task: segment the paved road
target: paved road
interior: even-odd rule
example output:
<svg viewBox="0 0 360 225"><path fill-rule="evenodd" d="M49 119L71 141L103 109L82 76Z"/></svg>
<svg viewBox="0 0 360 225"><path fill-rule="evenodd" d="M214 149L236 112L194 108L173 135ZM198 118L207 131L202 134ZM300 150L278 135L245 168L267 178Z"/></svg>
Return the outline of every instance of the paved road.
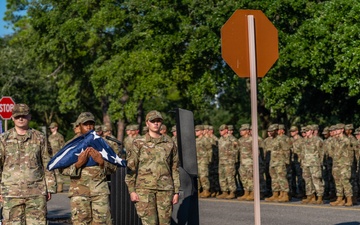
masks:
<svg viewBox="0 0 360 225"><path fill-rule="evenodd" d="M270 203L261 201L261 225L286 225L290 224L303 225L360 225L360 205L352 207L331 207L327 202L323 205L303 205L298 201L295 200L290 203ZM222 200L210 198L208 199L200 199L199 203L200 225L254 225L254 211L252 202L242 202L235 200ZM69 200L66 193L54 194L52 199L48 204L48 215L51 225L65 225L69 224L70 212Z"/></svg>
<svg viewBox="0 0 360 225"><path fill-rule="evenodd" d="M290 224L303 225L360 225L360 206L348 207L331 207L328 203L323 205L304 205L300 204L300 201L294 201L290 203L270 203L261 201L260 212L261 210L261 225L286 225ZM235 225L239 224L244 225L254 225L254 206L252 202L242 202L235 200L202 199L201 199L199 202L200 222L201 225Z"/></svg>

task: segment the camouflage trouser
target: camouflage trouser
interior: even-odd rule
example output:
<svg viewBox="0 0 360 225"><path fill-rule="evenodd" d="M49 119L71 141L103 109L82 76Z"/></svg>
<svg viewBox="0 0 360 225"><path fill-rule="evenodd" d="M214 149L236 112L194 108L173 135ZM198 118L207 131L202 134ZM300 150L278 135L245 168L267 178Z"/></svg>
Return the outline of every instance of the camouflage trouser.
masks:
<svg viewBox="0 0 360 225"><path fill-rule="evenodd" d="M225 165L219 164L219 181L221 189L222 192L227 191L234 192L236 191L235 174L235 165L231 163Z"/></svg>
<svg viewBox="0 0 360 225"><path fill-rule="evenodd" d="M136 193L138 194L139 198L139 202L136 202L135 206L137 211L138 216L140 217L143 225L170 225L171 223L172 205L172 201L174 193L173 191L163 191L147 189L136 189Z"/></svg>
<svg viewBox="0 0 360 225"><path fill-rule="evenodd" d="M3 208L3 225L14 224L27 224L46 225L46 214L47 210L46 203L46 196L36 196L38 197L16 198L8 197L4 197Z"/></svg>
<svg viewBox="0 0 360 225"><path fill-rule="evenodd" d="M249 191L253 191L253 165L240 165L239 171L241 179L242 185L243 183L244 190Z"/></svg>
<svg viewBox="0 0 360 225"><path fill-rule="evenodd" d="M356 174L357 170L357 163L358 162L354 161L351 167L351 180L350 180L352 187L353 196L358 196L358 188L359 190L358 183L358 178Z"/></svg>
<svg viewBox="0 0 360 225"><path fill-rule="evenodd" d="M100 195L98 196L87 197L81 196L72 196L70 201L71 209L72 220L73 224L80 225L101 225L99 224L106 225L111 225L112 223L109 204L109 195Z"/></svg>
<svg viewBox="0 0 360 225"><path fill-rule="evenodd" d="M317 196L323 196L324 194L324 184L322 180L322 170L320 166L313 166L307 167L309 166L305 166L302 168L303 172L303 176L305 183L306 191L306 195L308 196L314 194L316 191Z"/></svg>
<svg viewBox="0 0 360 225"><path fill-rule="evenodd" d="M59 171L58 169L55 169L55 175L57 184L63 183L63 176Z"/></svg>
<svg viewBox="0 0 360 225"><path fill-rule="evenodd" d="M285 164L283 165L272 167L268 168L270 169L270 173L272 184L271 184L273 193L274 192L281 191L289 192L289 186L288 181L286 176L287 174L287 172Z"/></svg>
<svg viewBox="0 0 360 225"><path fill-rule="evenodd" d="M336 196L338 196L340 197L345 195L347 197L353 196L352 189L352 187L350 183L351 173L351 167L349 166L347 167L333 166L333 171L332 171L335 183L336 189Z"/></svg>
<svg viewBox="0 0 360 225"><path fill-rule="evenodd" d="M209 173L209 168L207 163L199 163L198 166L198 188L200 191L201 187L203 190L210 190Z"/></svg>

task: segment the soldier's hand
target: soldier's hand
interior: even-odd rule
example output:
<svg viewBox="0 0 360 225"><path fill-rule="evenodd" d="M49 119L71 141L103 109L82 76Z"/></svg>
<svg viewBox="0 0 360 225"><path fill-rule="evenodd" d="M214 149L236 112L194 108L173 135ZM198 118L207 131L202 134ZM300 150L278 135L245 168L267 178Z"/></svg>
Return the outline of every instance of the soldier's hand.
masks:
<svg viewBox="0 0 360 225"><path fill-rule="evenodd" d="M130 198L132 202L138 202L139 201L139 197L136 192L131 192L130 194Z"/></svg>
<svg viewBox="0 0 360 225"><path fill-rule="evenodd" d="M177 204L179 201L179 193L175 193L173 197L172 204Z"/></svg>
<svg viewBox="0 0 360 225"><path fill-rule="evenodd" d="M101 154L98 151L91 147L88 148L90 149L89 152L90 156L94 159L95 162L99 164L100 167L103 167L104 165L104 159L103 159Z"/></svg>
<svg viewBox="0 0 360 225"><path fill-rule="evenodd" d="M89 151L87 148L86 150L79 154L78 159L78 160L75 164L75 166L77 169L83 166L88 160L89 155Z"/></svg>
<svg viewBox="0 0 360 225"><path fill-rule="evenodd" d="M0 202L3 202L3 198L1 194L0 197Z"/></svg>

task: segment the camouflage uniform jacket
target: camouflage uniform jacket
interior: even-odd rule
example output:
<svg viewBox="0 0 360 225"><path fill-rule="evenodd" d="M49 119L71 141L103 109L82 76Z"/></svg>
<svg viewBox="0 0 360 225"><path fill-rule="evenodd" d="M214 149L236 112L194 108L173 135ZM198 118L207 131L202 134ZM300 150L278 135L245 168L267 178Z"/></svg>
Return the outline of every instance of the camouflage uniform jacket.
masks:
<svg viewBox="0 0 360 225"><path fill-rule="evenodd" d="M172 190L178 194L180 185L179 172L179 159L176 145L174 143L169 136L163 135L159 138L152 138L148 133L145 135L134 139L132 149L128 152L127 165L129 170L126 176L125 181L129 189L129 193L134 192L136 188L159 190Z"/></svg>
<svg viewBox="0 0 360 225"><path fill-rule="evenodd" d="M65 142L63 135L57 132L58 133L52 134L48 137L48 140L50 144L52 152L52 155L54 155L64 146Z"/></svg>
<svg viewBox="0 0 360 225"><path fill-rule="evenodd" d="M206 144L206 139L203 135L203 137L197 137L196 140L196 145L197 159L197 163L200 164L209 164L210 160L211 162L211 157L207 151Z"/></svg>
<svg viewBox="0 0 360 225"><path fill-rule="evenodd" d="M132 148L132 144L134 139L133 137L128 136L124 138L123 142L123 146L126 152Z"/></svg>
<svg viewBox="0 0 360 225"><path fill-rule="evenodd" d="M219 165L235 165L235 164L237 160L238 148L238 144L237 140L231 140L230 136L224 137L223 136L219 139L218 143L219 155Z"/></svg>
<svg viewBox="0 0 360 225"><path fill-rule="evenodd" d="M292 137L290 140L291 140L292 150L292 157L291 161L293 161L298 162L299 160L299 156L301 152L301 148L303 144L304 138L302 138L299 134L298 137L296 139Z"/></svg>
<svg viewBox="0 0 360 225"><path fill-rule="evenodd" d="M337 137L335 139L332 153L328 155L333 158L333 167L350 167L353 161L354 153L351 147L351 143L349 138L344 135L343 136Z"/></svg>
<svg viewBox="0 0 360 225"><path fill-rule="evenodd" d="M240 162L240 166L252 166L253 164L252 145L252 138L251 136L247 136L247 137L244 136L239 139L239 146Z"/></svg>
<svg viewBox="0 0 360 225"><path fill-rule="evenodd" d="M322 147L322 141L318 138L314 136L310 138L305 138L303 142L302 143L300 155L301 165L302 166L310 167L323 165L322 164L323 160Z"/></svg>
<svg viewBox="0 0 360 225"><path fill-rule="evenodd" d="M281 166L289 163L289 152L290 154L289 144L284 138L280 136L276 136L276 137L272 139L268 139L266 142L265 153L270 150L271 154L270 163L270 167L272 167Z"/></svg>
<svg viewBox="0 0 360 225"><path fill-rule="evenodd" d="M49 150L50 146L44 134L34 129L28 129L26 135L22 136L16 134L15 127L0 135L0 169L1 195L8 197L27 197L43 195L56 192L56 183L54 173L45 169L50 159Z"/></svg>
<svg viewBox="0 0 360 225"><path fill-rule="evenodd" d="M172 136L172 139L176 146L177 148L178 144L177 141L177 137L176 136Z"/></svg>

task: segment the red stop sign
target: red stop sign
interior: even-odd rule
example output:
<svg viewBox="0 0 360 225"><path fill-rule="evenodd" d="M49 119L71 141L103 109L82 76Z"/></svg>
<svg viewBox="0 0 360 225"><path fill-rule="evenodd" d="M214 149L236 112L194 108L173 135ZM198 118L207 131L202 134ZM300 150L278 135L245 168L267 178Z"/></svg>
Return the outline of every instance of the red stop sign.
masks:
<svg viewBox="0 0 360 225"><path fill-rule="evenodd" d="M15 103L11 97L7 96L3 96L0 100L0 116L5 120L7 120L11 118L12 114L12 110L14 106Z"/></svg>
<svg viewBox="0 0 360 225"><path fill-rule="evenodd" d="M250 77L250 69L249 48L247 15L253 15L255 19L255 37L256 47L257 77L263 77L278 59L278 31L261 10L236 10L226 23L222 26L221 33L222 57L226 62L234 71L239 77Z"/></svg>

